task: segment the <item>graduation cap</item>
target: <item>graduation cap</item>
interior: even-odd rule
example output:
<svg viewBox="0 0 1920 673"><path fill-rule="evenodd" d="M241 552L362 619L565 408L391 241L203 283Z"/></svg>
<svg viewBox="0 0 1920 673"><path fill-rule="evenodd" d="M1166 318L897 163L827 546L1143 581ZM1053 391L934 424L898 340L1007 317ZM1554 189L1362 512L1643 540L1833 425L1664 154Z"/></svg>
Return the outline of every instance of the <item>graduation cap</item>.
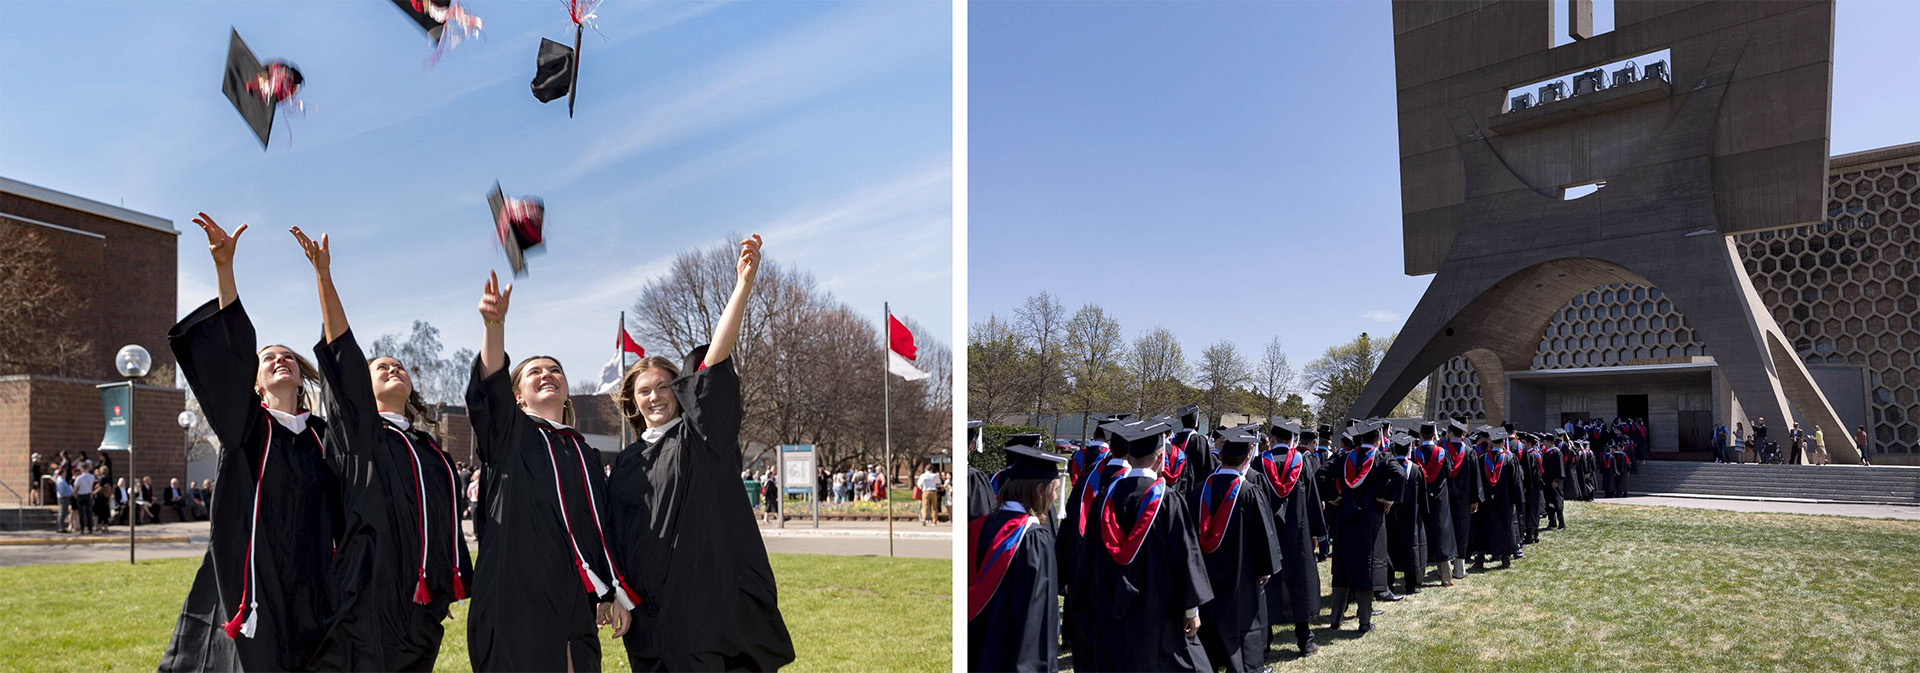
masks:
<svg viewBox="0 0 1920 673"><path fill-rule="evenodd" d="M1284 439L1288 439L1299 436L1302 432L1298 425L1283 419L1272 420L1267 432L1277 440Z"/></svg>
<svg viewBox="0 0 1920 673"><path fill-rule="evenodd" d="M1395 448L1396 452L1408 450L1418 439L1414 435L1403 432L1396 432L1388 440Z"/></svg>
<svg viewBox="0 0 1920 673"><path fill-rule="evenodd" d="M1059 472L1059 466L1067 462L1067 458L1044 450L1034 445L1039 443L1041 436L1037 434L1014 435L1003 449L1006 454L1007 470L1006 477L1012 479L1035 479L1048 480L1056 478ZM1015 443L1016 438L1024 441Z"/></svg>
<svg viewBox="0 0 1920 673"><path fill-rule="evenodd" d="M1227 460L1236 462L1249 454L1253 446L1259 442L1259 436L1254 430L1244 427L1225 429L1221 434L1222 444L1219 451L1222 458Z"/></svg>
<svg viewBox="0 0 1920 673"><path fill-rule="evenodd" d="M1449 419L1448 424L1449 429L1460 432L1464 435L1469 429L1465 423L1456 418L1457 419Z"/></svg>
<svg viewBox="0 0 1920 673"><path fill-rule="evenodd" d="M1419 426L1419 437L1423 439L1433 439L1437 433L1437 423L1430 421L1424 421Z"/></svg>
<svg viewBox="0 0 1920 673"><path fill-rule="evenodd" d="M256 135L264 150L267 146L276 109L282 102L291 102L305 79L298 69L284 60L259 61L235 30L231 29L230 44L222 84L222 91Z"/></svg>
<svg viewBox="0 0 1920 673"><path fill-rule="evenodd" d="M1303 442L1316 440L1320 438L1320 434L1316 429L1310 428L1303 428L1297 433L1301 441Z"/></svg>
<svg viewBox="0 0 1920 673"><path fill-rule="evenodd" d="M1109 432L1117 440L1118 448L1128 457L1147 457L1153 455L1160 447L1161 436L1173 429L1171 425L1156 419L1146 421L1134 421L1119 425Z"/></svg>
<svg viewBox="0 0 1920 673"><path fill-rule="evenodd" d="M1183 427L1198 427L1199 405L1195 404L1188 404L1177 409L1177 416Z"/></svg>
<svg viewBox="0 0 1920 673"><path fill-rule="evenodd" d="M543 37L536 55L536 73L530 85L534 97L544 104L564 96L569 99L569 117L572 117L574 100L573 94L578 72L575 49Z"/></svg>
<svg viewBox="0 0 1920 673"><path fill-rule="evenodd" d="M1382 429L1380 422L1369 420L1358 420L1351 424L1345 433L1345 438L1361 443L1365 442L1367 438L1377 436Z"/></svg>
<svg viewBox="0 0 1920 673"><path fill-rule="evenodd" d="M544 201L538 197L509 198L503 192L497 180L487 199L494 221L496 239L504 248L515 277L526 275L526 257L541 248L544 243Z"/></svg>

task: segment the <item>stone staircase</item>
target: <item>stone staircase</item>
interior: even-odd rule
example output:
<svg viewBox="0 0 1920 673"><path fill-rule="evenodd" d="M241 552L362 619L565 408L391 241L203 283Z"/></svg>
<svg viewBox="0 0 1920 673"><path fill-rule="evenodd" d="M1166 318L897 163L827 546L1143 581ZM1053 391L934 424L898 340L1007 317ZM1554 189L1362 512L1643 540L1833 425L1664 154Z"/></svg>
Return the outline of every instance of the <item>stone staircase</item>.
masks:
<svg viewBox="0 0 1920 673"><path fill-rule="evenodd" d="M1786 465L1724 464L1695 462L1647 461L1628 485L1634 494L1657 495L1672 494L1715 497L1787 498L1829 502L1920 505L1920 468L1882 466L1828 465L1822 466Z"/></svg>
<svg viewBox="0 0 1920 673"><path fill-rule="evenodd" d="M16 506L0 508L0 531L39 530L55 530L58 518L58 506L29 506L22 509Z"/></svg>

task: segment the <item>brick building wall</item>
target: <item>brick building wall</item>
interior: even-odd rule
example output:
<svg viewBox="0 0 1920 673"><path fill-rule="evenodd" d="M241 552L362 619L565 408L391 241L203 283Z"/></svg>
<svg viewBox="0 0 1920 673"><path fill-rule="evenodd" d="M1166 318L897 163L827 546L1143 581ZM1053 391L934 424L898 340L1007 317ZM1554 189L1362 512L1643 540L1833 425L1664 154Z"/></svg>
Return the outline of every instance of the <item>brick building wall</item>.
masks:
<svg viewBox="0 0 1920 673"><path fill-rule="evenodd" d="M106 382L39 376L15 375L0 377L0 482L23 495L30 486L28 462L32 453L41 453L45 462L62 450L75 454L83 452L99 461L98 448L106 426L97 384ZM172 478L185 478L185 436L175 421L184 405L184 390L139 384L135 389L134 430L134 463L131 474L152 476L157 487ZM125 452L113 452L115 476L128 476L129 470Z"/></svg>

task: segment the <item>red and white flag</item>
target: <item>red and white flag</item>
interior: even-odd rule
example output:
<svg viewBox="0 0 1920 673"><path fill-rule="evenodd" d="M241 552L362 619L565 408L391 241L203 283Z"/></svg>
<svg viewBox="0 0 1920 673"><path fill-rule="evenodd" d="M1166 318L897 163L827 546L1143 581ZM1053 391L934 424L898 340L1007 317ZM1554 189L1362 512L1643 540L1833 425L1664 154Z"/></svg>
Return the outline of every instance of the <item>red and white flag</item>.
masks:
<svg viewBox="0 0 1920 673"><path fill-rule="evenodd" d="M919 369L915 364L917 351L912 334L900 321L888 314L888 351L889 371L909 381L921 380L930 377L930 372Z"/></svg>
<svg viewBox="0 0 1920 673"><path fill-rule="evenodd" d="M614 391L628 366L646 356L645 350L635 342L622 326L618 331L616 346L619 352L604 365L600 377L601 383L595 394L607 394Z"/></svg>

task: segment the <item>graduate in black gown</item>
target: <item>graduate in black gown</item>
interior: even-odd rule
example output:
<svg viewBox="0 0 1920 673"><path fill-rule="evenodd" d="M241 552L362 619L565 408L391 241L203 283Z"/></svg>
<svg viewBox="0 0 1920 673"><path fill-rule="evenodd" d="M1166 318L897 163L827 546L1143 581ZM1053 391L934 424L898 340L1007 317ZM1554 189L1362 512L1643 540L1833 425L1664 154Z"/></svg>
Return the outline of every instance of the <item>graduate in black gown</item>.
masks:
<svg viewBox="0 0 1920 673"><path fill-rule="evenodd" d="M998 493L1001 506L989 515L968 522L968 612L967 633L970 671L993 672L1050 673L1057 670L1059 623L1055 606L1057 593L1053 530L1042 520L1057 498L1059 469L1067 459L1039 448L1041 435L1015 435L1006 446L1007 464Z"/></svg>
<svg viewBox="0 0 1920 673"><path fill-rule="evenodd" d="M1308 432L1306 428L1302 428L1302 437L1311 447L1309 458L1312 478L1316 481L1316 490L1324 499L1329 499L1327 484L1323 478L1325 467L1333 461L1333 436L1331 425L1321 424L1312 432ZM1316 542L1316 561L1325 561L1331 554L1330 526L1327 533L1322 533Z"/></svg>
<svg viewBox="0 0 1920 673"><path fill-rule="evenodd" d="M293 232L314 267L322 311L323 337L314 349L325 386L323 398L332 427L325 439L328 460L339 480L344 531L332 560L337 618L315 664L325 670L431 671L437 659L450 603L468 598L466 588L472 572L468 549L455 511L461 490L452 461L421 425L427 413L412 385L410 372L394 357L381 357L369 362L349 328L344 309L330 275L330 245L326 235L316 244L295 227Z"/></svg>
<svg viewBox="0 0 1920 673"><path fill-rule="evenodd" d="M1246 428L1222 430L1216 471L1199 481L1186 500L1197 524L1199 545L1215 599L1201 606L1200 638L1211 666L1231 672L1259 671L1265 667L1264 658L1270 634L1264 590L1271 577L1281 570L1282 550L1277 538L1267 483L1260 471L1250 468L1249 462L1260 437Z"/></svg>
<svg viewBox="0 0 1920 673"><path fill-rule="evenodd" d="M1427 483L1420 464L1412 460L1411 453L1417 439L1412 435L1401 433L1391 438L1392 467L1401 481L1394 504L1387 517L1390 556L1395 571L1402 575L1403 594L1417 594L1427 564L1429 543L1426 532Z"/></svg>
<svg viewBox="0 0 1920 673"><path fill-rule="evenodd" d="M235 245L247 224L228 234L203 212L194 221L205 231L216 268L219 298L198 307L170 329L167 340L221 447L217 470L221 486L210 507L210 544L158 669L165 671L308 671L334 612L327 568L341 519L336 481L321 449L326 423L311 414L310 385L318 385L313 365L282 345L257 348L254 328L238 296L231 266Z"/></svg>
<svg viewBox="0 0 1920 673"><path fill-rule="evenodd" d="M1292 445L1317 434L1284 421L1275 421L1267 432L1275 443L1254 463L1267 487L1282 564L1281 569L1266 586L1268 624L1275 626L1291 625L1300 657L1311 656L1318 651L1310 623L1319 613L1321 600L1319 567L1316 557L1316 540L1324 538L1327 528L1316 478L1318 460L1314 454Z"/></svg>
<svg viewBox="0 0 1920 673"><path fill-rule="evenodd" d="M987 515L995 511L996 505L994 492L989 475L970 463L968 467L967 500L967 516L969 520ZM982 432L983 421L969 420L967 425L969 450L977 455L983 451Z"/></svg>
<svg viewBox="0 0 1920 673"><path fill-rule="evenodd" d="M605 475L599 453L573 428L567 378L557 359L534 355L510 368L504 344L504 321L512 291L491 274L478 307L484 323L484 344L473 365L466 397L482 473L476 528L484 531L476 561L467 636L471 664L476 671L598 671L602 660L595 627L610 626L616 636L626 633L631 589L614 568L601 515L607 511ZM732 495L739 497L736 469Z"/></svg>
<svg viewBox="0 0 1920 673"><path fill-rule="evenodd" d="M1097 448L1100 461L1086 468L1067 495L1065 513L1057 534L1056 554L1062 605L1062 627L1069 649L1077 657L1091 648L1091 637L1084 625L1081 615L1089 605L1072 586L1081 579L1085 558L1099 548L1099 522L1100 504L1107 486L1131 469L1123 450L1115 451L1107 444L1113 432L1123 427L1144 425L1147 421L1112 418L1095 428L1096 442L1089 443L1089 448ZM1068 463L1070 469L1089 451L1084 450Z"/></svg>
<svg viewBox="0 0 1920 673"><path fill-rule="evenodd" d="M1456 580L1468 577L1465 559L1471 552L1473 520L1483 498L1477 455L1465 440L1466 425L1458 420L1449 420L1447 438L1441 447L1446 453L1443 460L1443 466L1454 547L1456 554L1452 561L1451 578Z"/></svg>
<svg viewBox="0 0 1920 673"><path fill-rule="evenodd" d="M1189 404L1178 409L1178 429L1171 435L1164 462L1160 469L1161 474L1177 496L1184 499L1213 471L1211 445L1208 435L1199 431L1199 405ZM1171 419L1156 419L1171 424Z"/></svg>
<svg viewBox="0 0 1920 673"><path fill-rule="evenodd" d="M741 241L736 261L736 281L707 347L696 347L679 366L659 356L643 358L625 371L614 397L622 413L641 435L618 455L608 481L612 494L612 541L622 573L637 584L640 606L624 642L635 671L774 670L794 660L793 644L778 606L776 581L748 500L741 497L738 476L744 465L739 433L742 419L741 384L733 354L761 260L761 239L756 235Z"/></svg>
<svg viewBox="0 0 1920 673"><path fill-rule="evenodd" d="M1427 553L1426 564L1439 566L1438 575L1442 586L1453 586L1453 579L1450 566L1459 556L1457 542L1453 529L1452 497L1447 476L1448 452L1438 441L1436 435L1437 425L1429 421L1420 427L1420 443L1412 450L1411 461L1419 466L1424 485L1425 499L1422 506L1422 523L1426 537Z"/></svg>
<svg viewBox="0 0 1920 673"><path fill-rule="evenodd" d="M1376 448L1382 428L1376 421L1362 421L1350 427L1346 435L1354 445L1353 449L1327 468L1332 474L1338 492L1332 504L1336 509L1331 570L1331 628L1339 630L1350 595L1358 602L1359 635L1371 631L1373 593L1390 590L1390 564L1386 524L1386 517L1398 496L1404 474L1395 473L1390 456Z"/></svg>
<svg viewBox="0 0 1920 673"><path fill-rule="evenodd" d="M1604 446L1597 451L1595 460L1598 488L1602 497L1614 497L1617 492L1616 483L1618 476L1624 472L1616 458L1617 452L1613 446Z"/></svg>
<svg viewBox="0 0 1920 673"><path fill-rule="evenodd" d="M1215 598L1185 502L1175 496L1155 469L1164 462L1165 441L1172 428L1159 422L1136 422L1114 430L1116 450L1126 454L1130 470L1104 488L1074 589L1086 608L1074 614L1089 638L1088 648L1074 651L1076 671L1197 671L1213 669L1197 636L1201 624L1200 607Z"/></svg>
<svg viewBox="0 0 1920 673"><path fill-rule="evenodd" d="M1564 509L1564 490L1566 479L1568 457L1563 436L1549 437L1547 447L1542 451L1545 474L1543 493L1545 500L1544 506L1547 517L1546 527L1550 530L1565 530Z"/></svg>
<svg viewBox="0 0 1920 673"><path fill-rule="evenodd" d="M1524 499L1518 461L1498 444L1507 438L1504 429L1490 428L1483 430L1476 448L1482 499L1472 522L1473 537L1471 546L1475 569L1484 569L1485 558L1490 556L1501 562L1501 568L1510 567L1512 557L1520 547L1514 520Z"/></svg>
<svg viewBox="0 0 1920 673"><path fill-rule="evenodd" d="M1524 493L1524 512L1521 520L1522 544L1533 544L1538 542L1541 523L1545 515L1545 460L1539 445L1541 437L1531 432L1522 432L1520 436L1520 454Z"/></svg>

